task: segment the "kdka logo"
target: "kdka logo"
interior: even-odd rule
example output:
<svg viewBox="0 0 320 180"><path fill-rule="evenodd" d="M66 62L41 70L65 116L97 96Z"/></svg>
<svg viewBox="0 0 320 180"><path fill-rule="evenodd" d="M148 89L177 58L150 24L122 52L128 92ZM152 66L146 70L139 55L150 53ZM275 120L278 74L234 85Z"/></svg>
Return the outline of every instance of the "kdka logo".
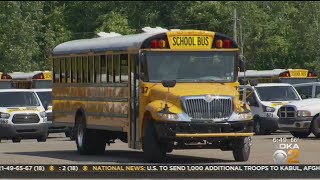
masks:
<svg viewBox="0 0 320 180"><path fill-rule="evenodd" d="M274 158L275 163L280 164L287 164L285 163L291 164L295 164L300 163L299 159L300 153L298 144L289 144L281 143L283 144L279 144L277 147L278 150L275 151L273 155L273 160Z"/></svg>

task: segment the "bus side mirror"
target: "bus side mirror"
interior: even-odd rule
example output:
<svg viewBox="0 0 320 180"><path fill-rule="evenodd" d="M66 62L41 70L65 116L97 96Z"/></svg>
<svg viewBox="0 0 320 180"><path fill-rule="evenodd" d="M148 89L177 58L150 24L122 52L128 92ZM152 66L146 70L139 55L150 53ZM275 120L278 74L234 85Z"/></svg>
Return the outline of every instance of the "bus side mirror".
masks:
<svg viewBox="0 0 320 180"><path fill-rule="evenodd" d="M140 74L137 74L138 78L142 80L145 80L145 75L142 71Z"/></svg>
<svg viewBox="0 0 320 180"><path fill-rule="evenodd" d="M246 85L246 81L245 80L241 78L242 79L239 79L240 86L241 85Z"/></svg>
<svg viewBox="0 0 320 180"><path fill-rule="evenodd" d="M163 80L162 83L163 86L169 88L174 87L176 85L176 81L174 80Z"/></svg>

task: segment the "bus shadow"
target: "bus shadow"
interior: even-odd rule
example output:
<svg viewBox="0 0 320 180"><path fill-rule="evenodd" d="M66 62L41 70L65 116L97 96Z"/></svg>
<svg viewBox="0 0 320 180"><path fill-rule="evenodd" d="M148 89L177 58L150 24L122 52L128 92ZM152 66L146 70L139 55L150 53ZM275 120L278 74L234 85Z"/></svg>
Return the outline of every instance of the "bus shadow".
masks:
<svg viewBox="0 0 320 180"><path fill-rule="evenodd" d="M144 159L144 155L142 151L115 150L108 150L102 155L80 155L75 151L70 150L68 151L49 151L27 152L7 152L3 154L10 154L27 156L31 156L55 159L65 160L77 163L82 162L115 163L129 163L127 164L136 163L148 163L148 161ZM235 162L232 160L226 160L214 158L210 158L191 156L180 155L168 154L165 160L160 164L167 163L183 164L202 163L216 163L231 162ZM48 159L48 163L53 161Z"/></svg>

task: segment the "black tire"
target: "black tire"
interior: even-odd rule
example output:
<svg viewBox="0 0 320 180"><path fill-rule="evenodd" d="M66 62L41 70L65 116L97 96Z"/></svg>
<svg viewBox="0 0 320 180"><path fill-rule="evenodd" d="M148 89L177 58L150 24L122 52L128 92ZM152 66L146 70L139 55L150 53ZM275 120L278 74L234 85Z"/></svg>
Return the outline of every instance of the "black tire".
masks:
<svg viewBox="0 0 320 180"><path fill-rule="evenodd" d="M318 139L320 136L320 116L318 116L314 118L311 124L311 131Z"/></svg>
<svg viewBox="0 0 320 180"><path fill-rule="evenodd" d="M68 131L66 131L65 134L66 137L70 137L70 132Z"/></svg>
<svg viewBox="0 0 320 180"><path fill-rule="evenodd" d="M45 135L43 135L37 138L37 141L40 142L46 142L47 138L47 134Z"/></svg>
<svg viewBox="0 0 320 180"><path fill-rule="evenodd" d="M71 128L70 126L69 131L69 136L70 140L74 141L76 139L75 128Z"/></svg>
<svg viewBox="0 0 320 180"><path fill-rule="evenodd" d="M105 151L106 141L101 134L96 131L92 130L86 128L86 123L85 118L81 115L76 117L76 122L75 126L76 134L76 140L77 148L78 152L82 155L99 155L104 154Z"/></svg>
<svg viewBox="0 0 320 180"><path fill-rule="evenodd" d="M270 135L272 132L272 130L270 129L264 130L264 133L262 134L266 135Z"/></svg>
<svg viewBox="0 0 320 180"><path fill-rule="evenodd" d="M21 141L21 137L14 137L13 139L12 137L12 142L15 143L20 143Z"/></svg>
<svg viewBox="0 0 320 180"><path fill-rule="evenodd" d="M167 150L167 146L166 145L161 143L161 142L158 138L155 131L154 125L152 120L149 120L146 124L144 128L144 132L142 148L144 152L146 159L151 162L161 162L165 159Z"/></svg>
<svg viewBox="0 0 320 180"><path fill-rule="evenodd" d="M240 162L247 161L249 159L251 146L251 137L244 137L246 138L242 138L235 140L232 142L233 154L235 161Z"/></svg>
<svg viewBox="0 0 320 180"><path fill-rule="evenodd" d="M290 131L290 132L294 137L301 138L307 138L311 133L309 130L308 132L302 131L303 132L295 131Z"/></svg>

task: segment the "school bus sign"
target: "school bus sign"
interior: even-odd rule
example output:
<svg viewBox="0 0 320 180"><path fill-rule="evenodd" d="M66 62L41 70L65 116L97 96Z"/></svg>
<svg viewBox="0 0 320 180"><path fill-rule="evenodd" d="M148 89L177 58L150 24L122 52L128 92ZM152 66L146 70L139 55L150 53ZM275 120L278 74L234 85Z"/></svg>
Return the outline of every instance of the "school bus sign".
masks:
<svg viewBox="0 0 320 180"><path fill-rule="evenodd" d="M169 43L171 49L211 49L212 47L213 38L215 33L211 32L203 33L205 32L190 31L190 33L186 33L182 34L180 30L180 32L176 31L171 31L173 32L167 32Z"/></svg>

